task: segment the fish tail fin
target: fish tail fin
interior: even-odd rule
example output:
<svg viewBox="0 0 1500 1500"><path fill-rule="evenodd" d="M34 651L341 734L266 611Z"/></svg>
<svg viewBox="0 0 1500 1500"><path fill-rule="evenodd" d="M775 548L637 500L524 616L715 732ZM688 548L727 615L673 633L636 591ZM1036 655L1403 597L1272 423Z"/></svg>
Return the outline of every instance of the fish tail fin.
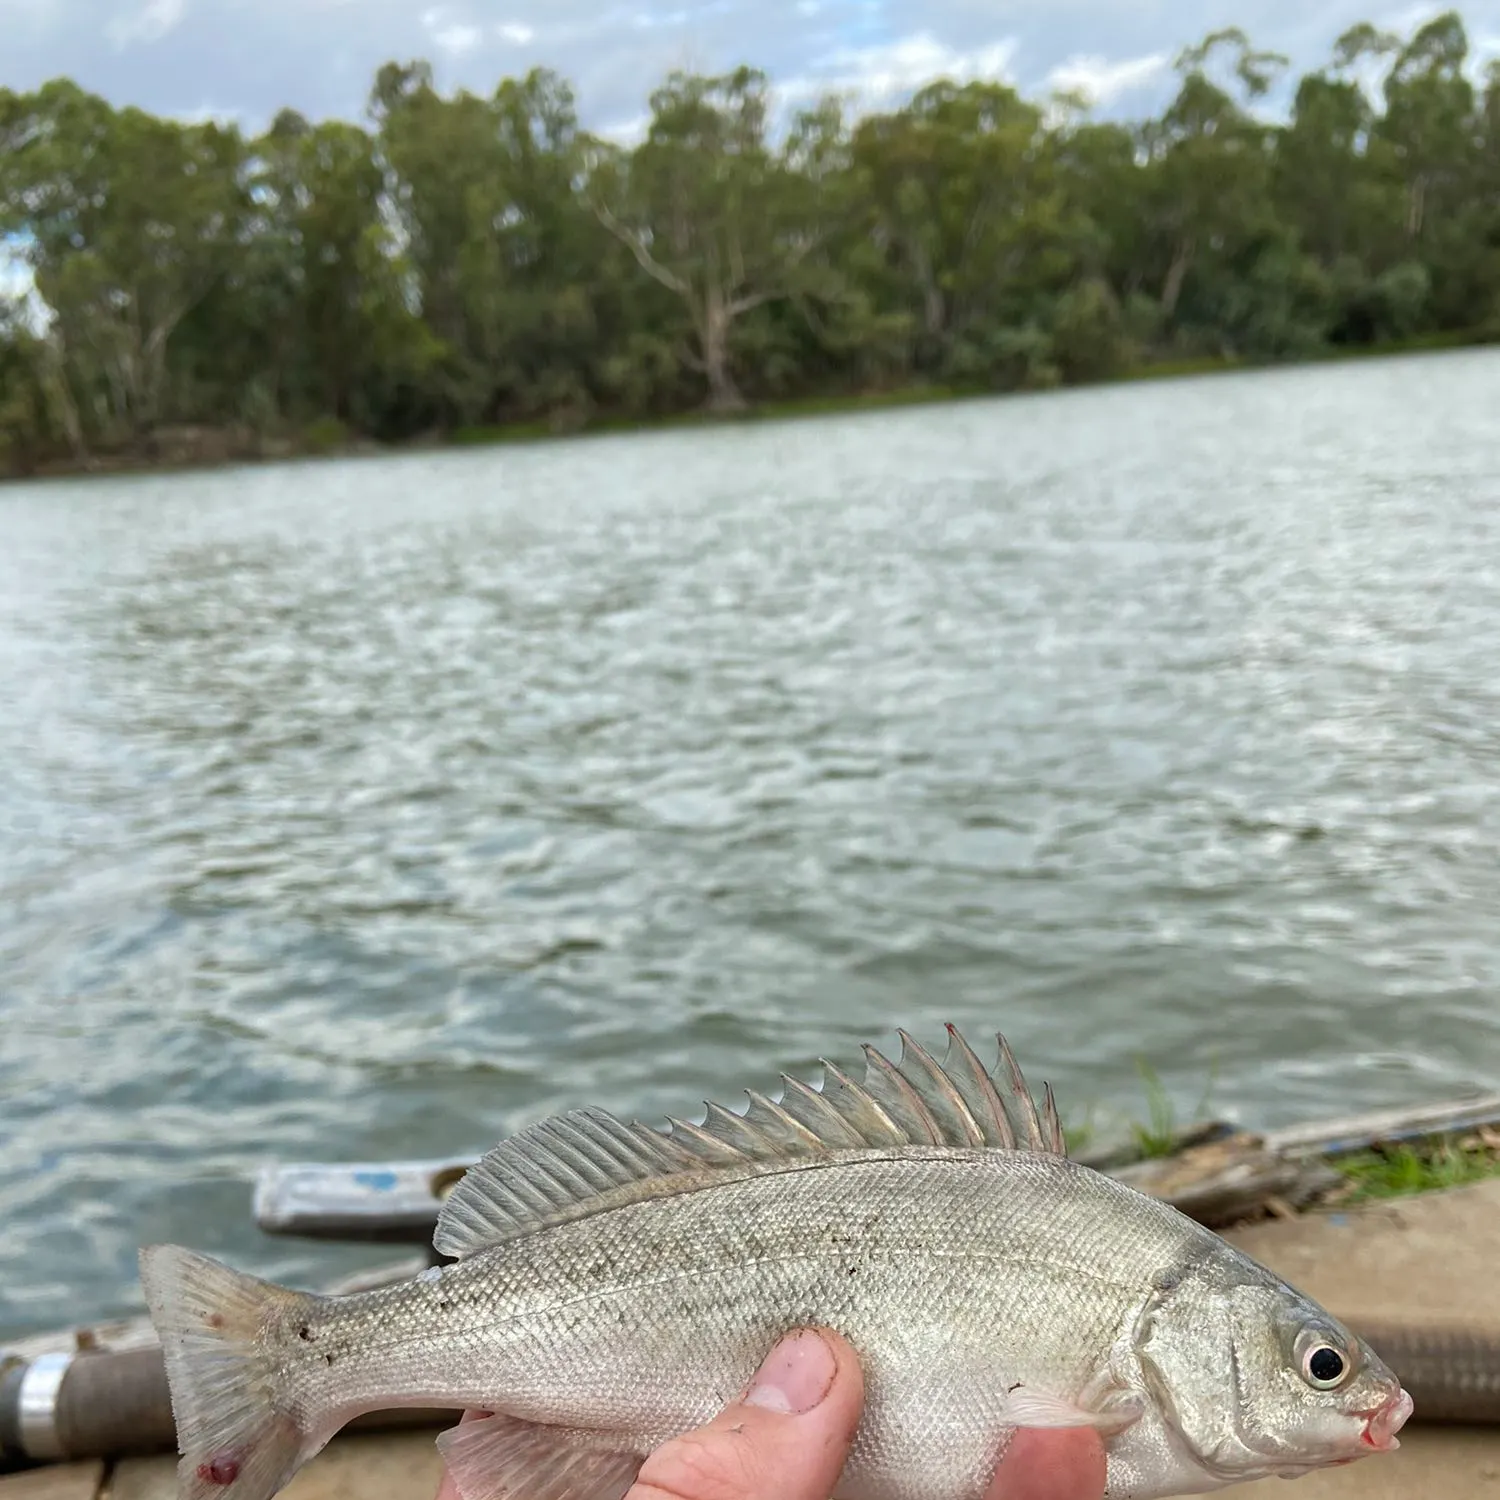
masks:
<svg viewBox="0 0 1500 1500"><path fill-rule="evenodd" d="M140 1274L150 1313L162 1343L180 1451L178 1500L270 1500L321 1444L312 1445L293 1414L278 1408L272 1356L260 1336L270 1310L313 1298L233 1270L209 1258L177 1246L156 1245L140 1252Z"/></svg>

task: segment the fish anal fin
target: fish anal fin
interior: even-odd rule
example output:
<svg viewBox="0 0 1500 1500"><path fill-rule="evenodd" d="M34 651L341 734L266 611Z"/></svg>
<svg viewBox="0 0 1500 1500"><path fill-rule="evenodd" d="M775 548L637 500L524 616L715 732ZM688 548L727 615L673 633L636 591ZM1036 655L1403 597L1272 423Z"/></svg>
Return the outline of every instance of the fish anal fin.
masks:
<svg viewBox="0 0 1500 1500"><path fill-rule="evenodd" d="M528 1423L501 1413L462 1423L444 1433L436 1442L461 1500L623 1500L641 1466L643 1456L610 1446L612 1436Z"/></svg>
<svg viewBox="0 0 1500 1500"><path fill-rule="evenodd" d="M666 1130L622 1122L601 1109L574 1110L552 1117L502 1142L464 1175L441 1209L433 1245L441 1254L459 1259L527 1234L636 1202L687 1192L728 1180L816 1165L840 1154L920 1148L966 1150L998 1149L1067 1154L1050 1089L1041 1114L1002 1037L998 1066L988 1070L951 1026L948 1056L941 1065L904 1031L899 1064L866 1046L867 1073L860 1083L826 1062L821 1089L786 1076L780 1101L752 1091L743 1115L710 1101L701 1125L670 1121Z"/></svg>

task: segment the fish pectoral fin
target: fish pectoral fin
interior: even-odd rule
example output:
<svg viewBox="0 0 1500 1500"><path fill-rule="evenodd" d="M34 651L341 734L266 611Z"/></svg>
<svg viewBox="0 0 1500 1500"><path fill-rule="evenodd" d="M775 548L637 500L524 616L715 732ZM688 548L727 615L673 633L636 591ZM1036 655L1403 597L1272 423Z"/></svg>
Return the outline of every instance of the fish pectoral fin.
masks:
<svg viewBox="0 0 1500 1500"><path fill-rule="evenodd" d="M1112 1399L1099 1407L1086 1407L1035 1389L1018 1388L1007 1397L1004 1410L1005 1424L1017 1427L1048 1428L1090 1427L1107 1436L1123 1431L1138 1420L1144 1412L1144 1402L1133 1393Z"/></svg>
<svg viewBox="0 0 1500 1500"><path fill-rule="evenodd" d="M617 1436L541 1425L498 1414L464 1423L444 1433L436 1442L462 1500L623 1500L644 1461L641 1455L610 1446Z"/></svg>

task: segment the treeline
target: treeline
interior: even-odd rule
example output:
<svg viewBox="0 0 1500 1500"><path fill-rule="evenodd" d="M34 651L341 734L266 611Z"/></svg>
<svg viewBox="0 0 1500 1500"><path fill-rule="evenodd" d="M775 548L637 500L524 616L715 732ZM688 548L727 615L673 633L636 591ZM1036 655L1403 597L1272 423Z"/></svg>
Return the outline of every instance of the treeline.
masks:
<svg viewBox="0 0 1500 1500"><path fill-rule="evenodd" d="M1298 81L1289 115L1273 123L1262 106L1288 66L1235 31L1216 33L1178 58L1175 98L1159 119L1102 124L1076 100L1028 101L1001 84L935 82L895 111L853 118L833 99L779 122L763 75L672 76L651 96L648 133L630 150L582 132L568 84L542 69L487 96L438 93L427 65L385 65L370 92L368 127L283 112L258 140L216 123L185 124L110 105L63 80L26 95L0 90L0 229L29 261L45 321L17 300L0 311L0 469L19 471L122 454L163 455L184 444L235 453L292 451L360 436L395 443L520 423L553 426L927 385L1009 389L1105 378L1160 361L1298 359L1340 346L1500 336L1500 64L1476 88L1462 19L1450 12L1402 39L1362 24L1341 37L1328 66Z"/></svg>

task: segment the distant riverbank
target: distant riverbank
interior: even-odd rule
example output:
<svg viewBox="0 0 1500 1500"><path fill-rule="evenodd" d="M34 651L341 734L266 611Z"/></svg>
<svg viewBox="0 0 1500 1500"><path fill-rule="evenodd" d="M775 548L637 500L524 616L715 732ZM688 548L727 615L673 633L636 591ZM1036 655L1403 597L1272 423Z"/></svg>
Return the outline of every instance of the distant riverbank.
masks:
<svg viewBox="0 0 1500 1500"><path fill-rule="evenodd" d="M1151 362L1099 381L1039 384L1012 390L924 383L895 388L751 404L733 414L701 409L645 419L608 414L462 428L449 432L433 432L400 444L383 443L351 431L335 419L322 419L295 433L262 434L244 426L171 425L160 428L138 447L80 457L56 456L38 462L27 472L0 467L0 481L181 472L265 463L383 456L453 448L543 442L601 435L710 427L732 423L793 420L1097 387L1406 357L1496 346L1495 330L1477 330L1456 334L1438 334L1385 345L1333 349L1290 362L1224 357Z"/></svg>

